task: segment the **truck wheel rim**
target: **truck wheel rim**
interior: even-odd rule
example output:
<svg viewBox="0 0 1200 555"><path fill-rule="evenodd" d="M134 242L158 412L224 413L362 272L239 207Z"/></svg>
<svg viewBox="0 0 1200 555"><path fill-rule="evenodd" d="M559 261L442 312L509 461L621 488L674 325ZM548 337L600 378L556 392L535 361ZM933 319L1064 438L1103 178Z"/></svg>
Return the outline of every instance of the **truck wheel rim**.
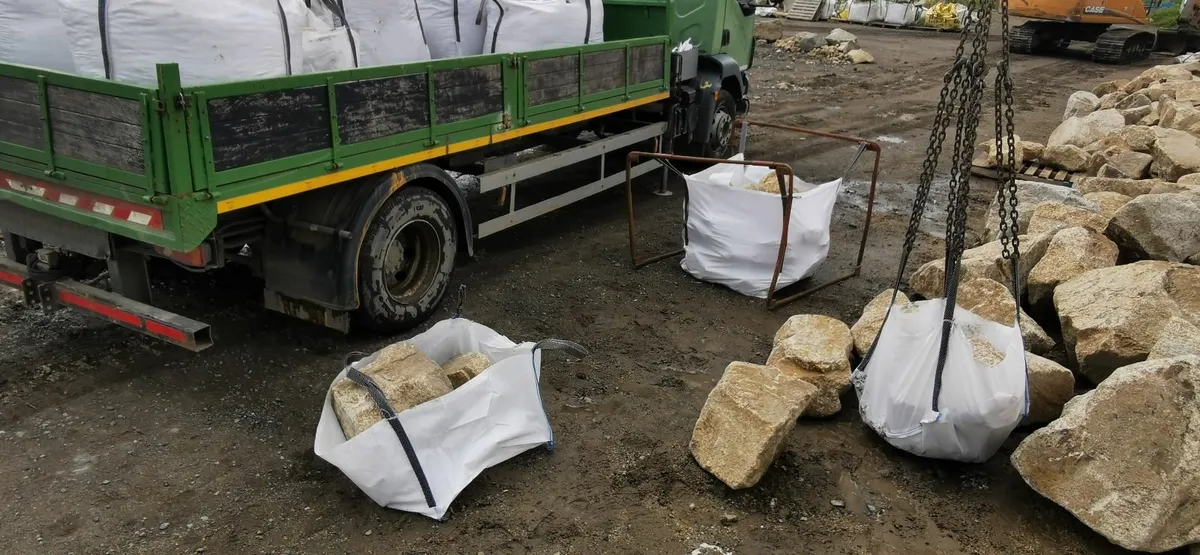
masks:
<svg viewBox="0 0 1200 555"><path fill-rule="evenodd" d="M384 283L389 294L399 304L414 304L420 300L432 285L442 265L442 252L439 235L436 230L430 223L420 220L415 220L407 223L393 233L384 254L382 269Z"/></svg>
<svg viewBox="0 0 1200 555"><path fill-rule="evenodd" d="M733 118L721 105L715 113L713 122L714 142L714 151L719 153L724 154L729 144L732 133L732 126Z"/></svg>

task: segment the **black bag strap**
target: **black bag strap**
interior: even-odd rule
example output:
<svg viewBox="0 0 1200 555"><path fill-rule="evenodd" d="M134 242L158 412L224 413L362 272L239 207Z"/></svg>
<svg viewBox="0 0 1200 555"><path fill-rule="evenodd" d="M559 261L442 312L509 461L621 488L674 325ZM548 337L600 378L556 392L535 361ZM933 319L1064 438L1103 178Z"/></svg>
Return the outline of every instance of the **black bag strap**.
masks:
<svg viewBox="0 0 1200 555"><path fill-rule="evenodd" d="M456 44L457 43L462 41L460 28L459 17L459 0L452 0L452 9L454 24Z"/></svg>
<svg viewBox="0 0 1200 555"><path fill-rule="evenodd" d="M389 424L400 442L417 479L428 507L436 507L436 503L426 476L412 444L395 412L379 387L372 379L351 366L347 371L346 377L366 390L383 417Z"/></svg>
<svg viewBox="0 0 1200 555"><path fill-rule="evenodd" d="M332 13L340 19L343 27L345 28L352 55L352 61L355 68L359 68L359 59L355 39L347 18L345 9L344 0L322 0Z"/></svg>
<svg viewBox="0 0 1200 555"><path fill-rule="evenodd" d="M499 11L495 26L493 30L492 42L490 52L495 54L498 40L498 34L500 31L504 16L504 9L498 0L491 0ZM477 22L482 18L483 12L483 6L487 3L481 3L481 7Z"/></svg>
<svg viewBox="0 0 1200 555"><path fill-rule="evenodd" d="M585 7L587 15L586 19L586 23L584 39L584 44L589 44L591 36L592 12L592 7L591 0L584 0Z"/></svg>
<svg viewBox="0 0 1200 555"><path fill-rule="evenodd" d="M112 74L109 39L108 34L108 17L107 10L108 4L107 0L98 0L98 22L100 37L100 44L101 54L104 70L105 79L112 79Z"/></svg>
<svg viewBox="0 0 1200 555"><path fill-rule="evenodd" d="M292 53L291 39L288 24L287 18L282 5L281 0L276 0L278 17L279 17L283 40L286 74L289 76L293 75L293 70L291 57Z"/></svg>
<svg viewBox="0 0 1200 555"><path fill-rule="evenodd" d="M413 0L413 5L414 11L416 15L416 19L420 30L423 44L428 44L428 42L420 13L420 9L419 4L417 0Z"/></svg>

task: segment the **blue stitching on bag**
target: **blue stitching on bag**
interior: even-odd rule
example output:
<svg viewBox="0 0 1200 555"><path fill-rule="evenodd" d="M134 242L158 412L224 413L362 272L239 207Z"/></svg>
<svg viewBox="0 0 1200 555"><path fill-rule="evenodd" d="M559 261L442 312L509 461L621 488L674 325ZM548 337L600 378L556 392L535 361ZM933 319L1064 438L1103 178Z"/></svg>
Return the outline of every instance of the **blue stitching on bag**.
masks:
<svg viewBox="0 0 1200 555"><path fill-rule="evenodd" d="M535 380L535 390L545 418L549 439L546 444L547 451L553 452L555 448L555 444L553 432L549 419L548 413L545 408L545 405L540 392L540 375L538 371L536 354L537 356L538 347L535 345L531 352L531 365Z"/></svg>

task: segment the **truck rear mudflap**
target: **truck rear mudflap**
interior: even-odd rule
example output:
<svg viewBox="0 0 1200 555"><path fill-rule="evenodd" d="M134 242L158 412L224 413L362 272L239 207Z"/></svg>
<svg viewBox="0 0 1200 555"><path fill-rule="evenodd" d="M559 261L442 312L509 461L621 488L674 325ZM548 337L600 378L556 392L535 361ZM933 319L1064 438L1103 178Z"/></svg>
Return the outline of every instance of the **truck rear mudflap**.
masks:
<svg viewBox="0 0 1200 555"><path fill-rule="evenodd" d="M63 308L71 308L167 342L195 351L200 351L209 347L213 344L209 325L69 279L35 275L25 266L6 259L0 259L0 284L22 291L26 303L31 306L40 306L44 312L50 312Z"/></svg>

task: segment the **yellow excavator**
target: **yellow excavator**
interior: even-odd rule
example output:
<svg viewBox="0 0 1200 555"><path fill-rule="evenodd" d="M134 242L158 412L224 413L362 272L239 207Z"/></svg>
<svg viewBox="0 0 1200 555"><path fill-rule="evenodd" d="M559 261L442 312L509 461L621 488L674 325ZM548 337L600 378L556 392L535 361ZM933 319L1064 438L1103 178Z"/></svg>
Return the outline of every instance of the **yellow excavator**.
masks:
<svg viewBox="0 0 1200 555"><path fill-rule="evenodd" d="M1153 51L1165 51L1174 54L1197 50L1200 45L1200 11L1195 0L1186 0L1181 7L1180 14L1173 28L1160 28L1149 26L1149 12L1161 5L1157 0L1152 4L1136 0L1010 0L1010 14L1032 20L1012 29L1010 52L1032 54L1050 53L1068 47L1073 40L1095 43L1092 56L1095 61L1106 63L1127 63L1147 58Z"/></svg>

